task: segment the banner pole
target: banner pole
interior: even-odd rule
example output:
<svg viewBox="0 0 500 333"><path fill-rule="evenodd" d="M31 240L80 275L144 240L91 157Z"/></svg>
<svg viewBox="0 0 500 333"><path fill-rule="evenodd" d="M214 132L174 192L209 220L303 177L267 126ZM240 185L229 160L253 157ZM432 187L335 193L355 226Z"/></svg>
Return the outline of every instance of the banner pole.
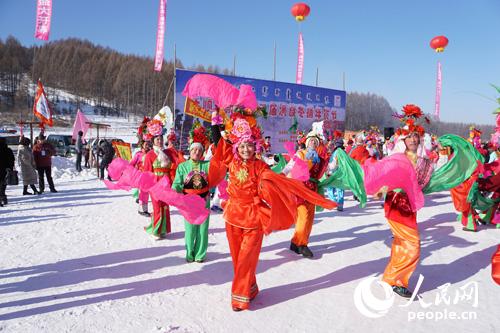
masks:
<svg viewBox="0 0 500 333"><path fill-rule="evenodd" d="M274 57L273 74L273 80L276 81L276 49L277 51L276 40L274 43Z"/></svg>
<svg viewBox="0 0 500 333"><path fill-rule="evenodd" d="M31 85L35 79L35 73L36 55L36 45L34 45L33 48L33 57L32 76L32 80L31 80L29 85L28 86L28 96L30 96L29 90ZM33 96L36 96L36 84L35 82L34 88L34 92ZM31 107L31 112L33 116L33 107ZM21 122L22 120L22 110L21 112ZM30 108L30 105L28 105L28 108ZM32 122L34 119L35 118L32 118ZM34 103L34 98L33 100L33 105Z"/></svg>
<svg viewBox="0 0 500 333"><path fill-rule="evenodd" d="M173 96L173 107L171 108L172 116L173 128L175 132L176 122L175 124L176 116L175 108L176 102L176 95L175 91L176 81L176 44L174 44L174 59L173 74L173 78L171 81L164 100L162 105L162 109L165 105L168 105L168 97L172 88L173 87L174 87Z"/></svg>
<svg viewBox="0 0 500 333"><path fill-rule="evenodd" d="M181 129L179 140L179 150L182 151L182 141L183 131L185 119L185 113L184 113L182 118Z"/></svg>
<svg viewBox="0 0 500 333"><path fill-rule="evenodd" d="M174 132L175 132L176 122L176 108L175 110L176 104L176 43L174 43L174 63L173 88L174 86L173 93L173 106L171 110L172 111L173 125ZM177 148L181 149L182 136L180 136L179 141L179 147Z"/></svg>
<svg viewBox="0 0 500 333"><path fill-rule="evenodd" d="M174 67L173 84L174 88L173 95L173 106L172 110L173 114L174 130L175 130L176 110L175 112L176 100L176 67L177 69L176 62L176 45L174 42Z"/></svg>

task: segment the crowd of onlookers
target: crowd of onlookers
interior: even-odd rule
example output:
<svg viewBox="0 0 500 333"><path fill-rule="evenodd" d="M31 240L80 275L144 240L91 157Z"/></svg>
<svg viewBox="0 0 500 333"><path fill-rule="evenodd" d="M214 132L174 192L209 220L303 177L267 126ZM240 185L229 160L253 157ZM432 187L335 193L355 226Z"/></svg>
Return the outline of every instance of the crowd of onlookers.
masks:
<svg viewBox="0 0 500 333"><path fill-rule="evenodd" d="M47 141L43 132L35 138L33 144L29 138L21 135L19 138L19 143L16 154L9 146L6 137L0 137L0 206L5 206L8 202L6 194L6 189L8 185L16 185L20 177L23 187L22 195L39 195L45 192L45 180L47 181L50 192L57 193L52 176L52 157L57 155L55 147L51 142ZM80 172L85 168L96 167L97 158L99 158L100 179L103 179L105 171L115 156L115 152L110 139L94 139L86 141L83 138L83 132L79 131L75 145L76 161L75 170ZM8 179L13 179L11 174L15 174L16 182L8 184Z"/></svg>
<svg viewBox="0 0 500 333"><path fill-rule="evenodd" d="M42 132L35 140L34 146L29 138L22 136L21 135L16 157L8 146L5 138L0 137L0 206L5 206L8 202L6 191L8 180L13 178L7 175L17 172L15 166L16 162L21 175L23 187L23 195L32 195L36 194L41 195L45 190L45 177L49 186L50 192L57 193L52 176L52 158L56 153L54 146L50 143L46 141L46 138ZM30 193L29 189L33 190Z"/></svg>
<svg viewBox="0 0 500 333"><path fill-rule="evenodd" d="M75 168L78 172L82 172L82 158L84 158L84 167L87 168L96 167L97 156L99 158L99 171L100 179L104 179L104 172L115 156L115 151L110 140L106 139L96 139L85 141L82 130L80 131L75 144L76 158ZM107 179L110 179L109 175Z"/></svg>

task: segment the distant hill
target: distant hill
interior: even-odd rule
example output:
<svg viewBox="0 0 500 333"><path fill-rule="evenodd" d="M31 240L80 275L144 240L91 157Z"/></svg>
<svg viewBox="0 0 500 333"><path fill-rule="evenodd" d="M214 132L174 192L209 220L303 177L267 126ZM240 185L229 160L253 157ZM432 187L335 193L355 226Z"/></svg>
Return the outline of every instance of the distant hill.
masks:
<svg viewBox="0 0 500 333"><path fill-rule="evenodd" d="M27 103L29 91L28 84L36 81L32 78L41 78L45 86L50 87L47 92L52 103L59 103L57 94L51 94L55 89L65 91L77 98L76 104L87 103L95 107L98 113L117 115L125 113L141 115L151 115L161 108L166 100L167 105L173 105L173 88L165 99L173 80L173 62L165 62L160 73L154 72L152 58L121 54L111 49L96 45L86 40L68 39L50 42L40 47L24 47L13 36L4 41L0 40L0 112L15 108L17 103L28 109ZM198 65L195 70L229 74L228 69L222 70L218 67ZM74 112L74 106L60 107L62 114ZM183 68L182 62L178 60L177 67Z"/></svg>

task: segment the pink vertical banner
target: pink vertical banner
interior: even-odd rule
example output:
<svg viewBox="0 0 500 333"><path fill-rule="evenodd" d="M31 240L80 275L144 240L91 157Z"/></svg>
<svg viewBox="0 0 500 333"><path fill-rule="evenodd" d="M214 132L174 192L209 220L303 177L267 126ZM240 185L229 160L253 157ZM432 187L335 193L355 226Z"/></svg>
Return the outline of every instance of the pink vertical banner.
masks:
<svg viewBox="0 0 500 333"><path fill-rule="evenodd" d="M299 35L298 56L297 64L296 81L297 84L302 84L303 73L304 61L304 47L302 34L300 31Z"/></svg>
<svg viewBox="0 0 500 333"><path fill-rule="evenodd" d="M88 123L89 121L82 112L78 109L74 124L73 130L72 139L76 140L78 136L78 132L81 131L83 132L83 137L85 137L87 132L90 127Z"/></svg>
<svg viewBox="0 0 500 333"><path fill-rule="evenodd" d="M51 21L52 7L52 0L37 0L37 8L36 23L35 38L47 41L49 38Z"/></svg>
<svg viewBox="0 0 500 333"><path fill-rule="evenodd" d="M436 88L435 107L435 114L434 112L435 117L439 120L440 108L440 102L441 94L442 82L441 65L439 61L438 62L437 71Z"/></svg>
<svg viewBox="0 0 500 333"><path fill-rule="evenodd" d="M166 19L166 10L167 0L160 0L158 16L157 38L156 43L156 49L155 58L154 71L161 71L164 55L164 39Z"/></svg>

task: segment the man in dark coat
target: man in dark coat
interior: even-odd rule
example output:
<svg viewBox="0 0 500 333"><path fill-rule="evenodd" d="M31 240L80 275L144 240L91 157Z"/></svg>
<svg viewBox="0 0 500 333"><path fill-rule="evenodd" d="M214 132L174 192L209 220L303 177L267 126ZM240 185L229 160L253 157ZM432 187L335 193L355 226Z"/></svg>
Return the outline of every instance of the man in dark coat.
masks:
<svg viewBox="0 0 500 333"><path fill-rule="evenodd" d="M112 161L114 157L115 152L113 147L111 143L107 140L103 139L100 144L99 147L99 156L102 156L102 159L100 163L100 179L103 180L104 178L104 171ZM108 179L111 180L111 179L108 173Z"/></svg>
<svg viewBox="0 0 500 333"><path fill-rule="evenodd" d="M50 192L54 193L57 192L55 188L51 173L52 160L52 156L56 155L56 151L52 144L46 141L45 135L40 134L37 139L37 143L33 148L33 153L39 177L39 191L43 194L45 185L44 178L44 173L47 178L48 184L49 182Z"/></svg>
<svg viewBox="0 0 500 333"><path fill-rule="evenodd" d="M84 148L83 139L83 131L79 131L78 133L78 137L76 141L75 149L77 154L76 159L76 171L80 172L82 171L81 162Z"/></svg>
<svg viewBox="0 0 500 333"><path fill-rule="evenodd" d="M8 202L6 194L6 187L7 185L5 180L7 172L7 169L13 170L15 161L14 155L12 150L8 146L5 138L0 137L0 207L4 205Z"/></svg>

